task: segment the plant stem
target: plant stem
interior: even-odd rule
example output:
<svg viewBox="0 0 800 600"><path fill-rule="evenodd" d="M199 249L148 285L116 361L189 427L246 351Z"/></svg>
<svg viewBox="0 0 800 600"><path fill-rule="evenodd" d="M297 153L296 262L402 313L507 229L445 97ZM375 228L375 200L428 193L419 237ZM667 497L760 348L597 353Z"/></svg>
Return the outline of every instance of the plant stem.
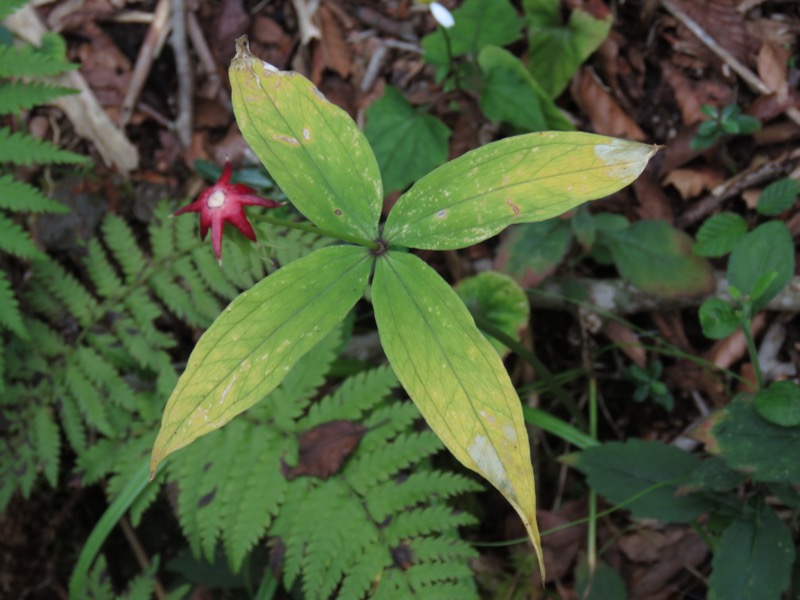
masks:
<svg viewBox="0 0 800 600"><path fill-rule="evenodd" d="M358 236L343 233L321 228L307 223L300 222L284 219L280 219L261 214L253 214L249 215L252 219L265 222L278 226L312 233L365 247L378 252L382 247L380 243Z"/></svg>
<svg viewBox="0 0 800 600"><path fill-rule="evenodd" d="M535 354L516 340L501 330L483 316L478 314L472 314L478 328L504 345L526 362L533 367L536 372L547 384L549 389L553 394L567 409L583 430L587 427L586 420L573 398L556 380L552 373L538 358Z"/></svg>
<svg viewBox="0 0 800 600"><path fill-rule="evenodd" d="M442 27L441 30L445 40L445 44L448 60L449 70L446 76L447 78L452 72L456 89L460 91L462 90L459 73L458 72L458 67L454 65L454 59L452 51L451 40L447 32L446 28Z"/></svg>
<svg viewBox="0 0 800 600"><path fill-rule="evenodd" d="M763 375L760 367L758 354L752 333L752 321L748 318L743 318L741 325L743 333L745 338L749 356L756 378L758 390L764 389Z"/></svg>
<svg viewBox="0 0 800 600"><path fill-rule="evenodd" d="M588 501L589 505L587 536L587 562L590 575L593 579L596 568L597 558L597 534L596 530L597 520L597 492L590 488ZM589 435L597 442L598 424L597 395L596 379L592 376L589 380Z"/></svg>

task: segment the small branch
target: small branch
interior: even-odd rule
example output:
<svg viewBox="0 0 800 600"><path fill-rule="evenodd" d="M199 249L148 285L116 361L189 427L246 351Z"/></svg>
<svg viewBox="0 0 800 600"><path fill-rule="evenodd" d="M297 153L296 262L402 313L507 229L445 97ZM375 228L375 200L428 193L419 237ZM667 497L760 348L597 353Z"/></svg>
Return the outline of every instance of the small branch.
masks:
<svg viewBox="0 0 800 600"><path fill-rule="evenodd" d="M178 84L177 105L178 113L174 124L177 135L184 149L188 149L191 143L193 119L193 113L192 93L193 89L192 72L188 48L186 32L187 26L187 14L185 0L171 0L172 12L171 20L172 32L171 41L174 52Z"/></svg>
<svg viewBox="0 0 800 600"><path fill-rule="evenodd" d="M120 112L120 126L125 127L132 116L138 98L154 61L163 46L170 29L170 0L159 0L154 13L153 18L142 45L131 77L128 90L122 104Z"/></svg>
<svg viewBox="0 0 800 600"><path fill-rule="evenodd" d="M321 35L320 30L312 20L316 13L319 6L320 0L291 0L294 7L297 18L302 45L307 45L313 39L320 39Z"/></svg>
<svg viewBox="0 0 800 600"><path fill-rule="evenodd" d="M133 528L130 524L127 518L123 516L119 521L119 525L129 544L141 569L145 570L150 567L151 563ZM167 600L167 594L163 586L157 578L154 578L154 594L158 600Z"/></svg>
<svg viewBox="0 0 800 600"><path fill-rule="evenodd" d="M761 80L758 76L724 48L695 21L676 4L674 0L661 0L661 5L686 27L704 44L722 60L727 64L754 90L767 96L776 92ZM794 107L789 107L784 111L787 116L796 123L800 124L800 110Z"/></svg>
<svg viewBox="0 0 800 600"><path fill-rule="evenodd" d="M193 48L199 60L200 65L205 73L210 89L209 97L215 97L221 90L222 86L216 63L211 52L198 21L196 14L192 11L187 11L187 31ZM227 97L226 93L221 95Z"/></svg>
<svg viewBox="0 0 800 600"><path fill-rule="evenodd" d="M574 296L576 287L581 289L584 295L583 305L602 313L627 314L652 311L657 312L689 307L698 307L708 297L704 296L687 298L665 298L647 294L626 281L619 279L604 280L584 278L576 278L547 281L537 288L528 291L532 307L551 309L566 309L576 304L568 299ZM795 276L781 293L768 304L766 309L776 311L800 312L800 276ZM730 300L727 290L727 280L724 273L715 273L716 285L713 297Z"/></svg>

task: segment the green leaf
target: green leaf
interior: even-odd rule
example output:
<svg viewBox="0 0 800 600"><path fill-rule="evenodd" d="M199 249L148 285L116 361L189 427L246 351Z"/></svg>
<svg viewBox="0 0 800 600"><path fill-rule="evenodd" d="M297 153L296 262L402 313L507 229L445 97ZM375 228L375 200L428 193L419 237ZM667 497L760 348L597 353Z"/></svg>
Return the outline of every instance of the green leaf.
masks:
<svg viewBox="0 0 800 600"><path fill-rule="evenodd" d="M586 556L582 554L577 564L575 574L578 597L582 600L627 600L628 597L624 581L617 572L603 561L598 561L594 573L590 572L589 566Z"/></svg>
<svg viewBox="0 0 800 600"><path fill-rule="evenodd" d="M698 458L673 446L669 446L660 442L632 439L624 443L613 442L585 450L578 455L574 467L584 473L590 486L613 504L622 503L656 484L665 483L664 487L659 487L626 506L636 518L654 518L666 522L688 522L707 510L714 508L714 503L699 494L678 495L680 480L686 479L701 464Z"/></svg>
<svg viewBox="0 0 800 600"><path fill-rule="evenodd" d="M466 308L449 285L419 258L413 255L390 251L378 259L372 286L372 300L381 340L392 368L429 425L458 460L490 481L507 499L521 517L541 561L541 548L535 516L535 491L528 438L518 396L497 353L480 333Z"/></svg>
<svg viewBox="0 0 800 600"><path fill-rule="evenodd" d="M720 257L730 252L736 244L747 232L748 226L744 218L737 214L729 212L723 212L706 219L698 230L695 243L693 249L696 255L708 257Z"/></svg>
<svg viewBox="0 0 800 600"><path fill-rule="evenodd" d="M784 427L794 427L800 425L800 387L792 381L775 381L767 389L759 391L754 400L754 404L757 411L763 418L772 423Z"/></svg>
<svg viewBox="0 0 800 600"><path fill-rule="evenodd" d="M769 221L759 226L740 240L733 250L729 260L727 273L729 285L735 287L744 295L751 298L754 312L761 310L787 285L794 273L794 246L791 234L785 224L779 221ZM754 293L761 277L772 272L776 274L770 285L755 298Z"/></svg>
<svg viewBox="0 0 800 600"><path fill-rule="evenodd" d="M42 36L40 48L28 45L16 46L10 45L4 46L0 44L0 77L10 78L17 77L53 76L78 68L78 64L68 62L66 58L66 45L62 37L52 32L47 32ZM23 0L23 5L28 0ZM4 11L0 9L0 15Z"/></svg>
<svg viewBox="0 0 800 600"><path fill-rule="evenodd" d="M709 600L780 600L782 593L789 586L791 566L795 556L795 550L791 532L768 505L762 503L758 509L746 517L736 519L724 532L719 540L712 563L712 571L709 581Z"/></svg>
<svg viewBox="0 0 800 600"><path fill-rule="evenodd" d="M29 336L22 319L22 315L20 311L19 303L11 287L11 283L6 272L0 272L0 328L8 329L21 338L27 340Z"/></svg>
<svg viewBox="0 0 800 600"><path fill-rule="evenodd" d="M730 303L718 298L710 298L703 302L700 308L699 313L700 322L705 336L711 339L722 339L727 337L733 333L740 325L740 319L736 312Z"/></svg>
<svg viewBox="0 0 800 600"><path fill-rule="evenodd" d="M0 207L14 211L40 213L44 212L63 213L69 212L69 208L61 203L49 199L38 189L32 186L14 179L11 175L1 175L0 180Z"/></svg>
<svg viewBox="0 0 800 600"><path fill-rule="evenodd" d="M23 132L12 132L7 128L0 128L0 163L10 163L18 165L27 166L34 164L51 164L55 163L66 164L81 164L89 162L86 157L61 149L55 144L32 136Z"/></svg>
<svg viewBox="0 0 800 600"><path fill-rule="evenodd" d="M566 25L562 23L560 12L561 8L561 0L524 0L523 5L527 18L529 47L528 58L528 67L532 75L552 98L559 96L580 66L602 43L609 33L613 20L610 10L604 19L598 19L578 7L573 10Z"/></svg>
<svg viewBox="0 0 800 600"><path fill-rule="evenodd" d="M28 4L29 0L6 0L0 4L0 20L3 20L7 17L11 15L24 5Z"/></svg>
<svg viewBox="0 0 800 600"><path fill-rule="evenodd" d="M462 280L456 286L457 293L472 314L482 316L503 332L516 340L520 340L530 318L530 305L526 294L512 278L494 271L487 271ZM485 336L502 357L510 351L504 345L490 336Z"/></svg>
<svg viewBox="0 0 800 600"><path fill-rule="evenodd" d="M383 194L378 165L367 140L347 113L325 99L309 80L297 73L281 71L251 55L245 37L237 39L237 52L229 70L234 110L239 127L246 141L268 170L271 176L299 211L317 226L339 233L365 237L371 240L377 237Z"/></svg>
<svg viewBox="0 0 800 600"><path fill-rule="evenodd" d="M31 83L19 81L11 81L0 84L0 114L5 115L18 113L38 105L42 105L62 96L76 93L76 91L70 88L47 85L39 83Z"/></svg>
<svg viewBox="0 0 800 600"><path fill-rule="evenodd" d="M456 24L447 31L453 57L468 55L476 56L485 47L490 45L503 46L519 40L522 21L508 0L465 0L461 6L452 12ZM425 61L429 63L445 66L449 65L446 39L441 29L424 37L421 43Z"/></svg>
<svg viewBox="0 0 800 600"><path fill-rule="evenodd" d="M790 209L795 203L800 192L800 183L796 180L788 178L783 178L772 183L763 190L759 198L756 209L759 213L770 216L778 215Z"/></svg>
<svg viewBox="0 0 800 600"><path fill-rule="evenodd" d="M606 234L610 240L610 246L613 257L621 276L645 292L668 298L701 295L711 293L716 285L711 265L707 260L692 253L692 240L688 235L663 221L641 221L619 231Z"/></svg>
<svg viewBox="0 0 800 600"><path fill-rule="evenodd" d="M571 247L572 237L568 223L555 217L542 222L523 224L510 227L505 234L497 250L495 265L497 269L511 276L524 287L535 287L556 270Z"/></svg>
<svg viewBox="0 0 800 600"><path fill-rule="evenodd" d="M235 299L199 340L179 381L165 408L160 432L154 446L150 472L155 473L160 462L172 452L191 443L196 438L220 427L267 395L282 381L293 365L342 320L365 290L372 262L367 250L354 246L338 246L321 249L280 269Z"/></svg>
<svg viewBox="0 0 800 600"><path fill-rule="evenodd" d="M609 245L612 239L611 235L602 235L605 234L612 234L630 227L630 223L627 218L621 215L605 212L600 212L596 214L591 215L595 236L590 253L591 258L601 264L609 266L614 264L614 259ZM573 218L573 228L575 227Z"/></svg>
<svg viewBox="0 0 800 600"><path fill-rule="evenodd" d="M41 256L41 253L34 243L30 236L22 227L2 213L0 213L0 251L17 256L21 258L36 258Z"/></svg>
<svg viewBox="0 0 800 600"><path fill-rule="evenodd" d="M60 448L60 439L59 430L54 420L50 406L39 406L36 410L32 430L37 452L45 477L52 487L56 487L58 482L58 472Z"/></svg>
<svg viewBox="0 0 800 600"><path fill-rule="evenodd" d="M371 105L366 112L367 120L364 132L375 153L384 182L385 193L403 189L410 183L422 177L447 160L451 130L438 119L429 114L416 109L408 102L401 91L391 86L386 86L383 96Z"/></svg>
<svg viewBox="0 0 800 600"><path fill-rule="evenodd" d="M391 244L418 248L444 250L469 246L491 237L511 224L546 220L590 200L606 196L620 189L637 178L655 151L656 147L597 135L573 132L541 132L503 139L474 150L440 167L419 181L399 199L390 213L384 228L384 239Z"/></svg>
<svg viewBox="0 0 800 600"><path fill-rule="evenodd" d="M571 131L576 128L564 115L527 70L518 58L508 51L496 46L487 46L479 53L478 60L483 76L480 98L480 106L482 111L490 120L506 122L526 132L542 131L548 129Z"/></svg>
<svg viewBox="0 0 800 600"><path fill-rule="evenodd" d="M749 397L742 395L734 399L722 412L717 415L710 429L711 447L721 455L731 467L745 472L758 481L790 482L795 483L800 482L800 463L796 460L800 453L800 427L784 427L771 423L759 415L753 403Z"/></svg>

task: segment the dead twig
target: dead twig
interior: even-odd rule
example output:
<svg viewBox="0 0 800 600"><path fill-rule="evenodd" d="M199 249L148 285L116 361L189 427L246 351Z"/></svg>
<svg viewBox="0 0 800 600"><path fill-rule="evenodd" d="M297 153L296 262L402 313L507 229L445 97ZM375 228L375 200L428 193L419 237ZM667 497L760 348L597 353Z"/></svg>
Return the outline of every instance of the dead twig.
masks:
<svg viewBox="0 0 800 600"><path fill-rule="evenodd" d="M302 45L306 45L313 39L320 39L321 35L320 30L312 20L316 13L319 6L320 0L292 0L292 4L295 10L298 22L298 28L300 33Z"/></svg>
<svg viewBox="0 0 800 600"><path fill-rule="evenodd" d="M170 0L159 0L154 13L153 18L142 45L133 70L128 90L122 104L120 112L120 126L123 127L128 124L133 113L138 98L155 59L160 53L170 29Z"/></svg>
<svg viewBox="0 0 800 600"><path fill-rule="evenodd" d="M186 6L184 0L172 0L172 12L171 19L172 31L171 42L175 55L176 70L178 82L177 105L178 113L174 124L178 138L184 149L189 148L191 142L193 119L193 105L192 101L193 83L191 64L189 57L186 29L187 20L186 15Z"/></svg>

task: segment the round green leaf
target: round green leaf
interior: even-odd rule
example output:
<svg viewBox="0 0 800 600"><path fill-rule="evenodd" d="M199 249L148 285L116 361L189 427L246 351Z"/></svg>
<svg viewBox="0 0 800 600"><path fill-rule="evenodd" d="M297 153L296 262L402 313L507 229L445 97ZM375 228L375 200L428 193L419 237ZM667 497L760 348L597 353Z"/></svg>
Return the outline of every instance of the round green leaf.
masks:
<svg viewBox="0 0 800 600"><path fill-rule="evenodd" d="M732 251L728 265L728 282L745 296L751 299L754 313L760 310L784 288L794 274L794 246L790 232L783 222L769 221L759 226L740 240ZM774 272L775 274L771 282L763 289L764 277ZM761 293L756 295L758 288L762 288Z"/></svg>
<svg viewBox="0 0 800 600"><path fill-rule="evenodd" d="M755 397L754 402L757 412L765 419L777 425L785 427L792 427L800 425L800 386L790 381L779 381L773 383L765 390L760 391Z"/></svg>
<svg viewBox="0 0 800 600"><path fill-rule="evenodd" d="M708 257L720 257L730 252L736 244L747 232L747 223L740 215L729 212L723 212L709 218L703 223L698 231L693 249L696 255Z"/></svg>
<svg viewBox="0 0 800 600"><path fill-rule="evenodd" d="M494 271L488 271L463 280L456 285L456 290L464 303L473 315L481 315L509 336L518 340L528 323L530 312L528 296L512 278ZM510 351L504 345L490 336L485 336L502 357Z"/></svg>
<svg viewBox="0 0 800 600"><path fill-rule="evenodd" d="M729 303L717 298L712 298L705 301L701 306L699 312L699 316L704 335L711 339L722 339L728 337L738 328L740 321L734 309Z"/></svg>
<svg viewBox="0 0 800 600"><path fill-rule="evenodd" d="M511 276L525 288L535 287L556 270L570 249L572 238L569 225L564 221L557 218L537 223L529 223L511 227L505 232L502 241L498 247L495 263L495 268Z"/></svg>
<svg viewBox="0 0 800 600"><path fill-rule="evenodd" d="M800 182L789 178L784 178L774 182L765 188L760 195L756 209L759 213L772 216L781 214L793 206L800 192Z"/></svg>

